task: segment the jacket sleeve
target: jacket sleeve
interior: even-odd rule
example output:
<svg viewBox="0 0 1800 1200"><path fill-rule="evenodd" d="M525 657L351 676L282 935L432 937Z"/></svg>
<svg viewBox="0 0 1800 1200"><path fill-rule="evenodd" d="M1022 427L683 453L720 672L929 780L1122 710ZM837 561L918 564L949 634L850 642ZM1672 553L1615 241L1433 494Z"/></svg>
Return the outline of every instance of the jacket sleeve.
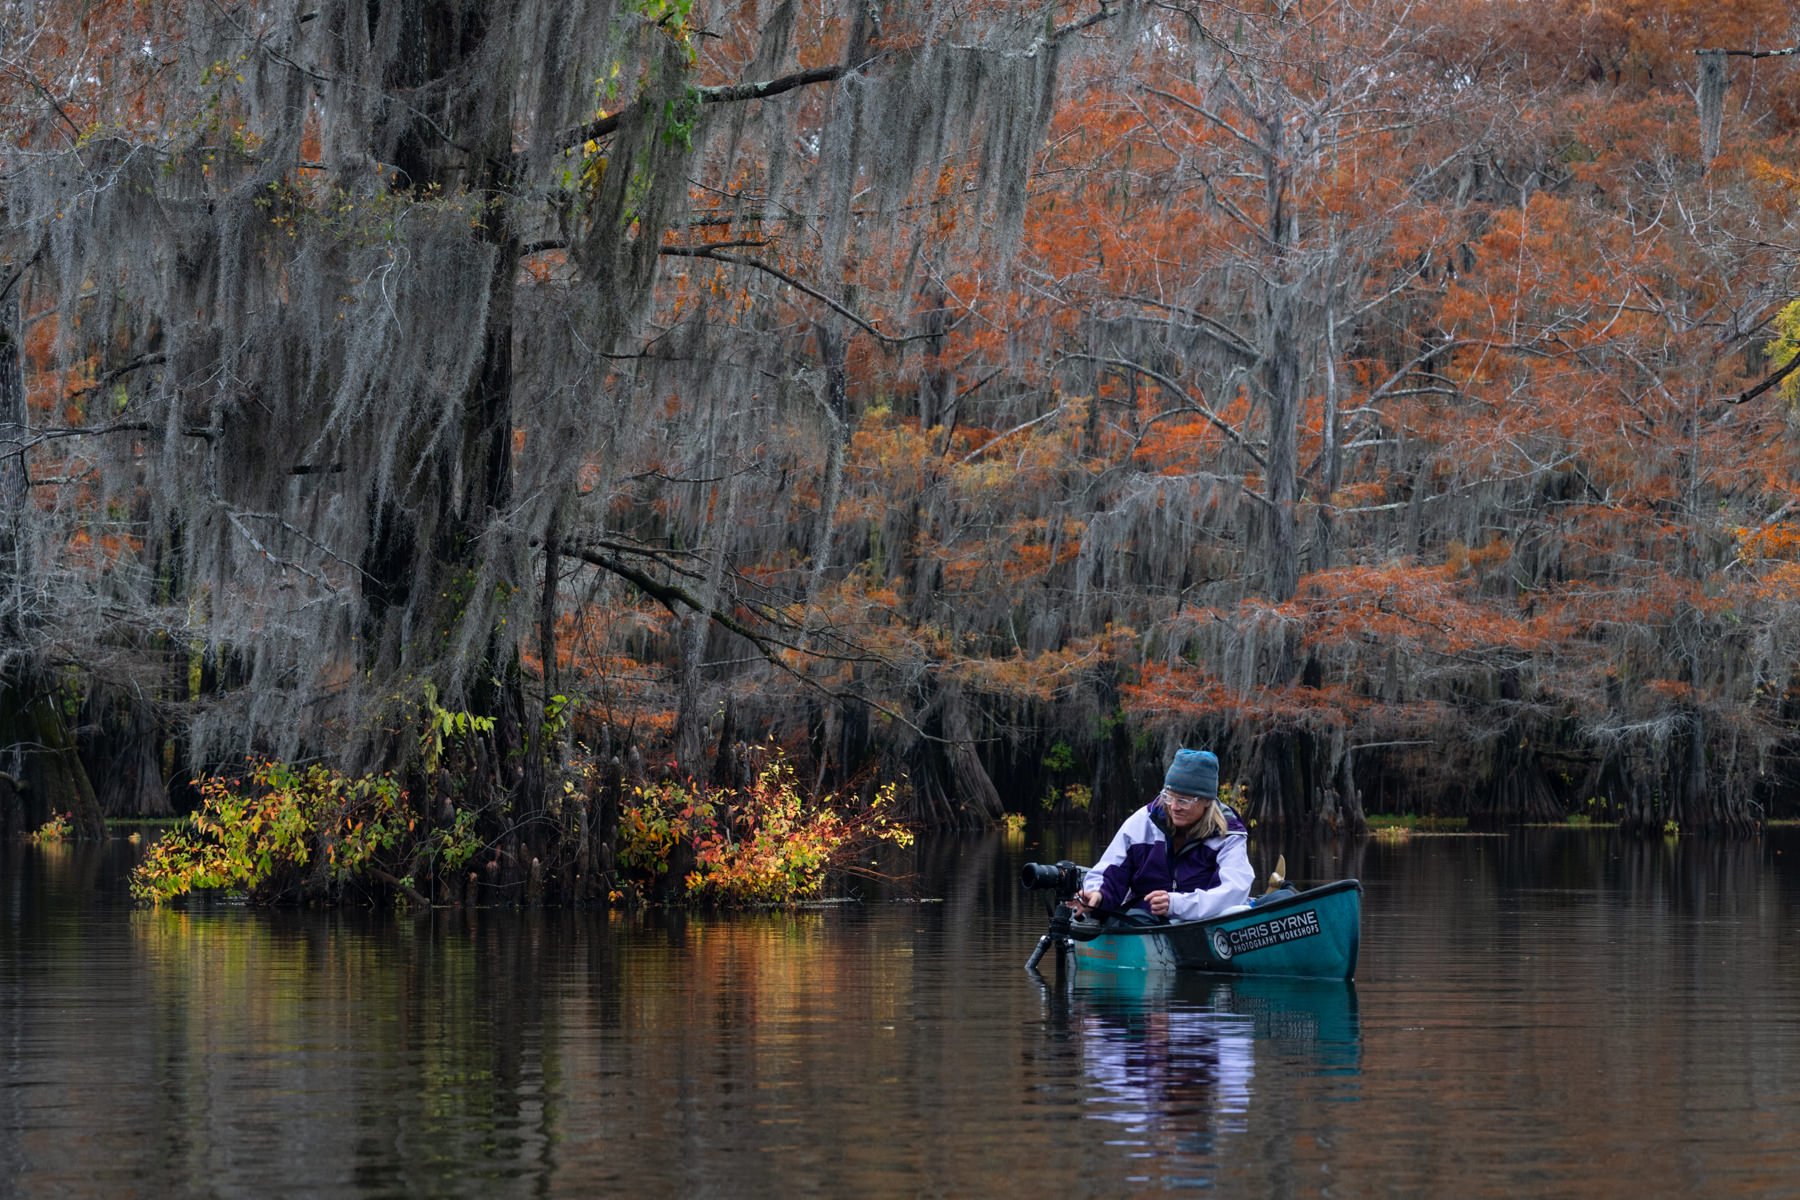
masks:
<svg viewBox="0 0 1800 1200"><path fill-rule="evenodd" d="M1101 907L1111 909L1122 908L1130 892L1129 871L1127 860L1129 848L1139 840L1134 834L1139 824L1139 813L1135 813L1123 822L1105 851L1085 875L1082 885L1084 891L1098 889L1101 893Z"/></svg>
<svg viewBox="0 0 1800 1200"><path fill-rule="evenodd" d="M1247 856L1247 836L1240 832L1232 832L1209 842L1217 852L1220 882L1212 888L1171 894L1169 917L1173 920L1191 921L1215 917L1229 909L1247 903L1250 889L1254 881L1254 873Z"/></svg>

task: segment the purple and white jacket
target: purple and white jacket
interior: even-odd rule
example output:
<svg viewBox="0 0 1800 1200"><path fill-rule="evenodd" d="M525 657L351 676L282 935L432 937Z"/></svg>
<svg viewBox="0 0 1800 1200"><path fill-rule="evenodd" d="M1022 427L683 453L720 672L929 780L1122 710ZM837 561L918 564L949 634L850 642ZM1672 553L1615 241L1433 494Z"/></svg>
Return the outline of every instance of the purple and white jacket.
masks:
<svg viewBox="0 0 1800 1200"><path fill-rule="evenodd" d="M1185 843L1170 862L1168 816L1157 799L1128 816L1097 863L1085 874L1083 890L1100 890L1102 908L1122 910L1133 905L1142 906L1149 891L1165 890L1170 893L1169 920L1204 920L1246 902L1255 877L1246 850L1247 828L1230 807L1219 805L1228 825L1225 835Z"/></svg>

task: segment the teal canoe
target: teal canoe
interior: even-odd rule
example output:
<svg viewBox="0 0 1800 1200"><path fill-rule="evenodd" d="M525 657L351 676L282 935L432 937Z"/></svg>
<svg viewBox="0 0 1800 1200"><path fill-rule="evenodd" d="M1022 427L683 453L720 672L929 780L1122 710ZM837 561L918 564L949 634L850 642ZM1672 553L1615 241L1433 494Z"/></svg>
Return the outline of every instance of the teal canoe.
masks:
<svg viewBox="0 0 1800 1200"><path fill-rule="evenodd" d="M1273 896L1241 911L1202 921L1139 925L1115 920L1071 923L1067 945L1071 963L1082 971L1153 971L1176 970L1337 980L1353 979L1359 951L1361 886L1358 880L1344 880L1288 895Z"/></svg>

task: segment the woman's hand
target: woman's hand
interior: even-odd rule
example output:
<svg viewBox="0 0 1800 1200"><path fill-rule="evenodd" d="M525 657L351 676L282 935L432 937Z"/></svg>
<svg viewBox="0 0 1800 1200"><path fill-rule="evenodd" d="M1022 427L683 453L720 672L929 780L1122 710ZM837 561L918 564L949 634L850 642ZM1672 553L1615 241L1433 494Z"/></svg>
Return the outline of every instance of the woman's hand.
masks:
<svg viewBox="0 0 1800 1200"><path fill-rule="evenodd" d="M1097 888L1078 892L1074 899L1074 904L1084 912L1089 912L1100 907L1101 899L1101 893Z"/></svg>
<svg viewBox="0 0 1800 1200"><path fill-rule="evenodd" d="M1144 898L1146 905L1154 916L1161 918L1166 918L1170 910L1170 893L1165 890L1156 890L1148 893Z"/></svg>

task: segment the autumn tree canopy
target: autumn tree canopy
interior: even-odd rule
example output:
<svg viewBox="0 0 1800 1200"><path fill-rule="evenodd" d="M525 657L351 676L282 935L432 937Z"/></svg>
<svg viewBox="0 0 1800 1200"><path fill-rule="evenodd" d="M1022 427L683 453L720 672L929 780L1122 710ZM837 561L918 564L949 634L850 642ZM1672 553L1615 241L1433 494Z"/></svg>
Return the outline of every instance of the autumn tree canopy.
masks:
<svg viewBox="0 0 1800 1200"><path fill-rule="evenodd" d="M1638 825L1745 826L1790 798L1797 558L1791 398L1763 382L1793 359L1800 66L1773 51L1800 41L1786 4L1697 5L1069 3L935 3L320 3L7 5L4 65L5 446L5 770L12 776L110 761L93 811L153 806L167 783L249 751L395 769L504 830L555 825L597 761L731 771L736 741L774 736L839 786L906 774L918 816L961 824L1009 810L1128 804L1173 744L1214 744L1262 821L1356 826L1369 808L1513 817L1599 810ZM420 730L458 711L495 720L420 776Z"/></svg>

